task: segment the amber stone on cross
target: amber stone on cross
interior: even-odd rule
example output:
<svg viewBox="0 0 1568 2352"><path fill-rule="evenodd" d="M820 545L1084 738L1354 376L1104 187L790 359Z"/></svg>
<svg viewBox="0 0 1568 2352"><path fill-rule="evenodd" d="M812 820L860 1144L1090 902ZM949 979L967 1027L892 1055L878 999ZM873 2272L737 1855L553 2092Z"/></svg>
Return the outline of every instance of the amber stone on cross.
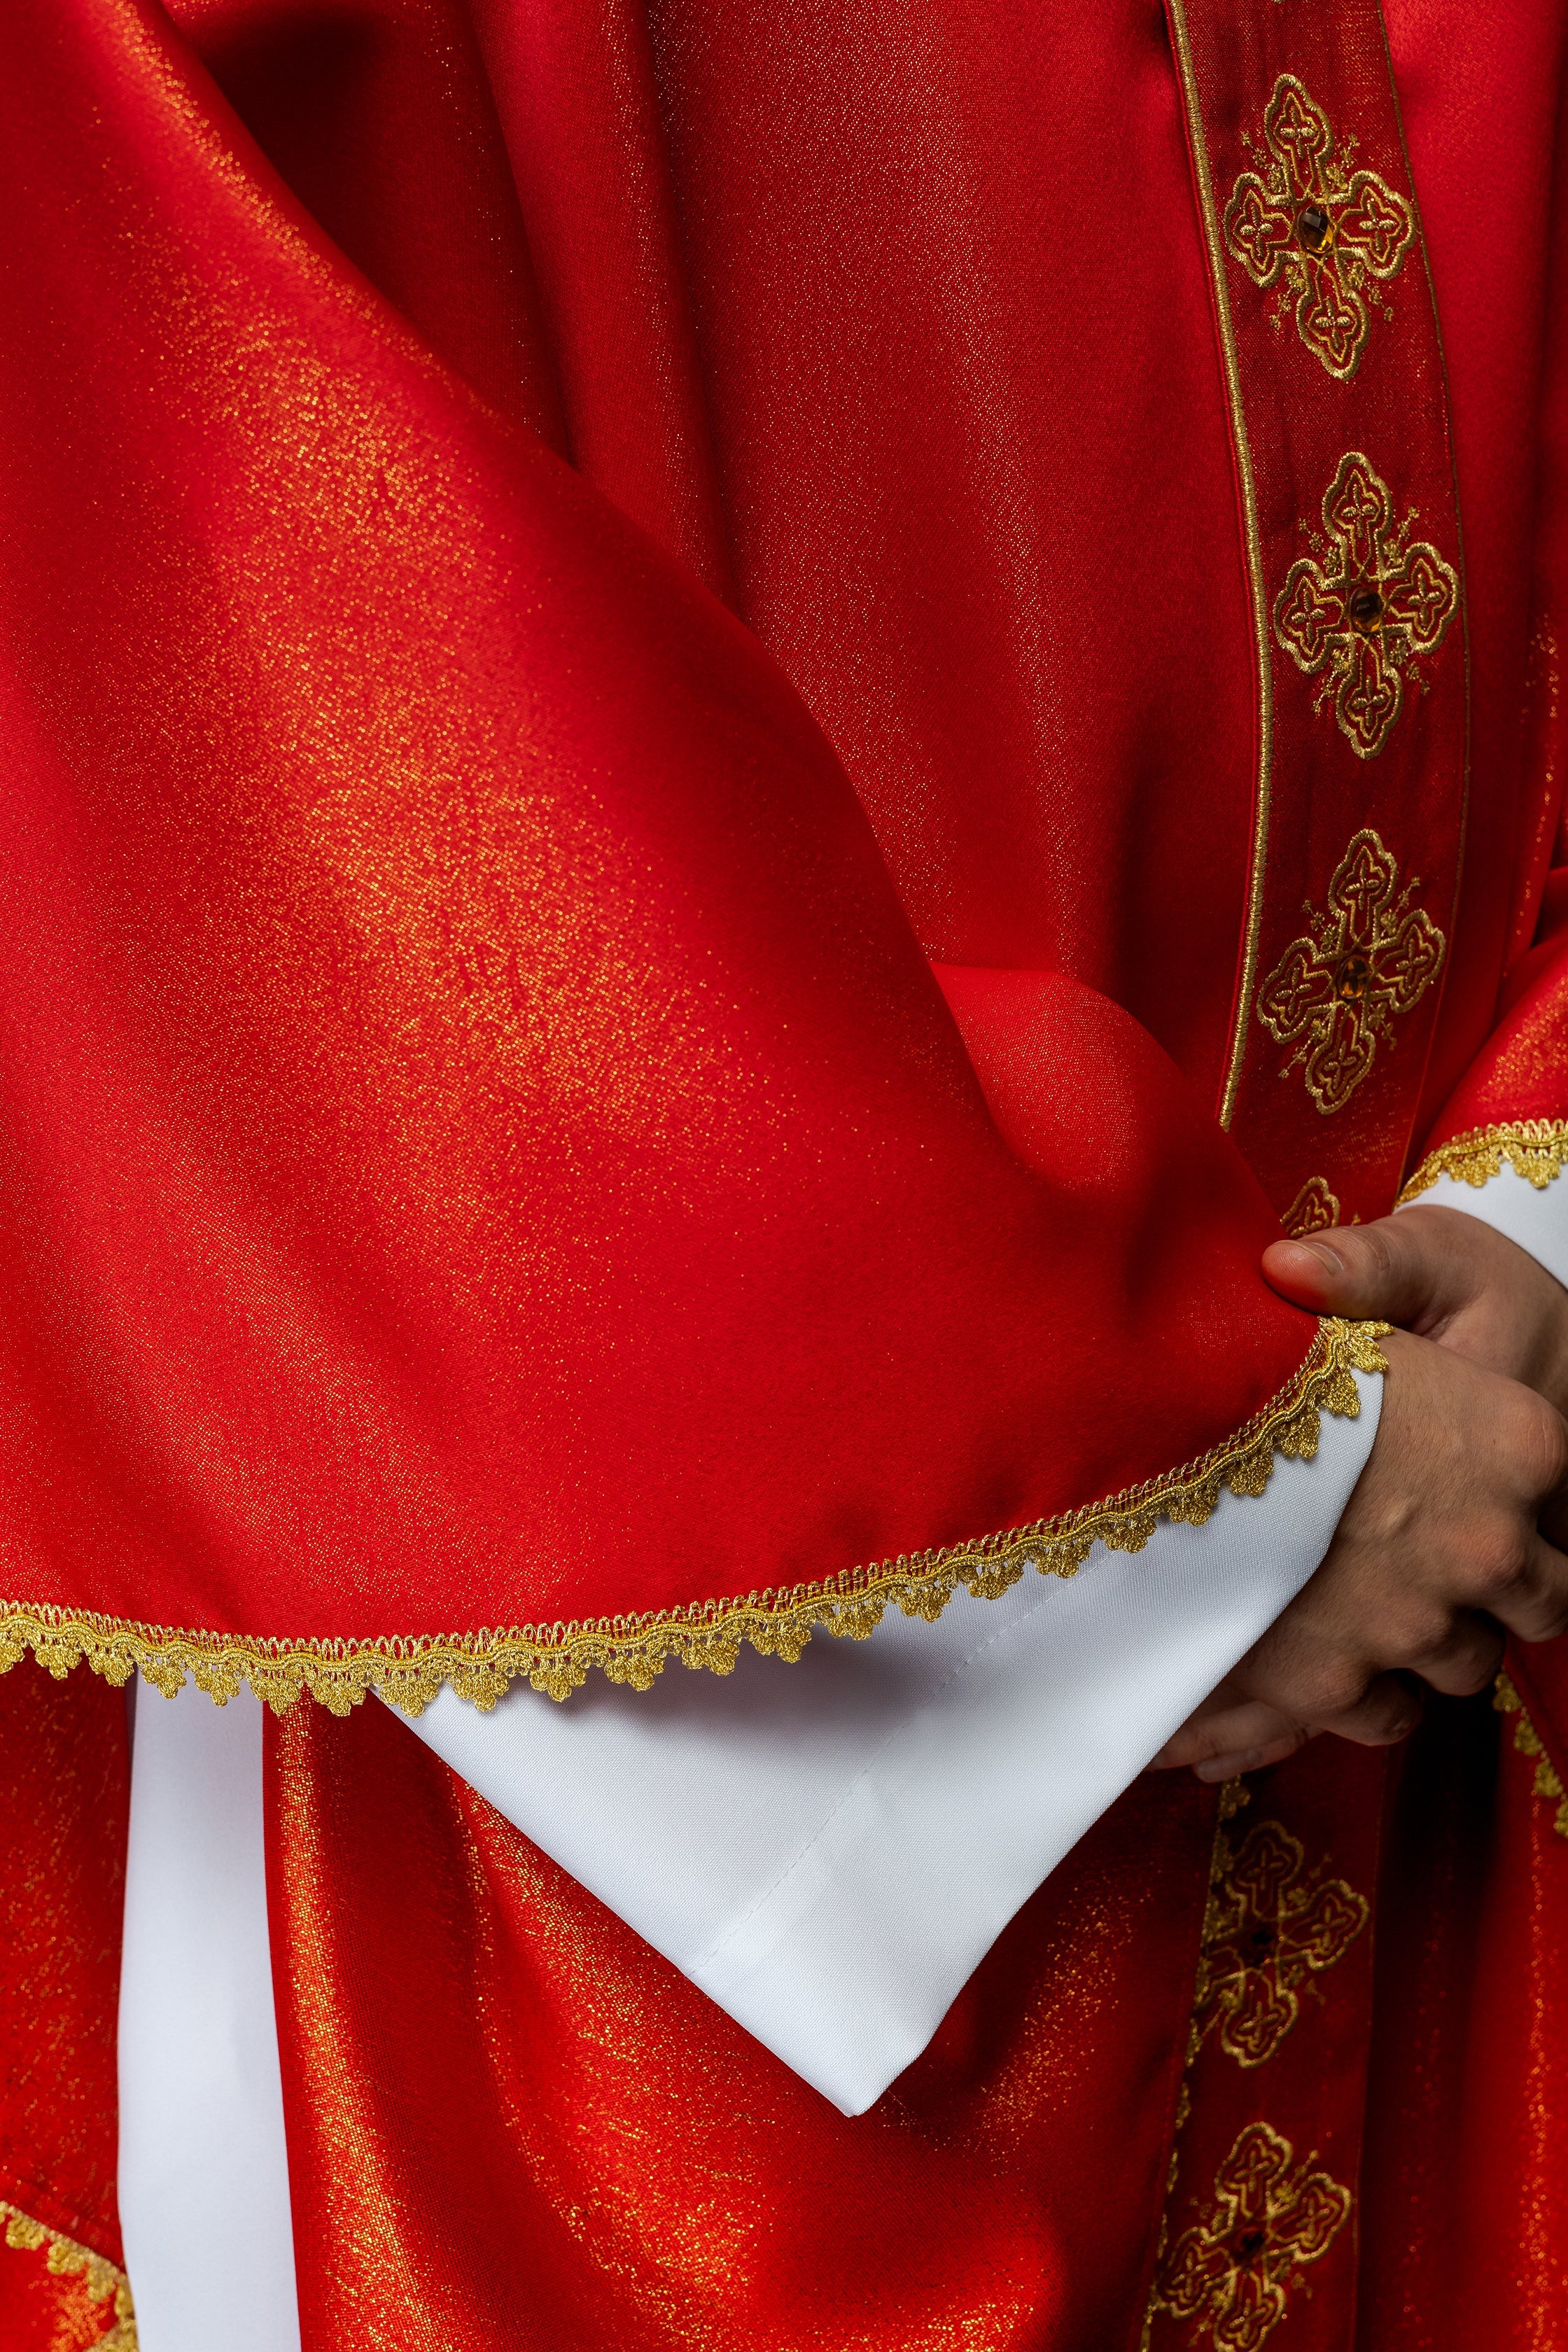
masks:
<svg viewBox="0 0 1568 2352"><path fill-rule="evenodd" d="M1366 996L1372 979L1372 968L1369 959L1360 951L1352 951L1341 960L1334 971L1333 982L1336 997L1342 1002L1359 1002Z"/></svg>
<svg viewBox="0 0 1568 2352"><path fill-rule="evenodd" d="M1363 628L1371 625L1381 617L1383 611L1383 600L1378 591L1364 587L1351 597L1349 608L1352 620Z"/></svg>
<svg viewBox="0 0 1568 2352"><path fill-rule="evenodd" d="M1317 205L1307 205L1301 209L1297 217L1297 233L1301 246L1314 252L1321 247L1328 235L1331 224L1330 215L1326 210Z"/></svg>

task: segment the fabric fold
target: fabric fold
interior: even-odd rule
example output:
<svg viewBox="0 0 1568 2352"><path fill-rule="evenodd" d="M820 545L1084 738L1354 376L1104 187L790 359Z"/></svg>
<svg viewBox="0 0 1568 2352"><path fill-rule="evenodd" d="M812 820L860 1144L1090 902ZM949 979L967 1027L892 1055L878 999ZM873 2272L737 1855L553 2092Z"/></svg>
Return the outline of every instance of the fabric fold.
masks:
<svg viewBox="0 0 1568 2352"><path fill-rule="evenodd" d="M1314 1334L1258 1275L1271 1210L1203 1097L1133 1015L1081 979L1029 975L1045 1098L1026 1160L1001 1133L848 778L778 664L704 587L523 425L495 411L365 282L275 173L167 16L139 0L28 0L0 26L4 177L5 668L0 1239L14 1267L0 1336L5 1584L13 1644L236 1688L250 1641L294 1654L268 1696L359 1695L334 1666L374 1649L387 1671L431 1640L689 1614L815 1591L1101 1505L1229 1444L1299 1373Z"/></svg>
<svg viewBox="0 0 1568 2352"><path fill-rule="evenodd" d="M951 2002L1006 1922L1300 1587L1321 1559L1375 1435L1382 1383L1363 1374L1360 1418L1325 1421L1315 1459L1282 1462L1260 1501L1224 1496L1205 1527L1162 1526L1136 1557L1096 1551L1071 1580L1029 1579L993 1603L959 1596L934 1627L890 1619L865 1643L815 1645L791 1671L745 1657L724 1687L668 1680L646 1697L595 1686L555 1708L520 1690L486 1716L445 1691L412 1727L457 1772L775 2054L847 2115L864 2111L926 2044Z"/></svg>

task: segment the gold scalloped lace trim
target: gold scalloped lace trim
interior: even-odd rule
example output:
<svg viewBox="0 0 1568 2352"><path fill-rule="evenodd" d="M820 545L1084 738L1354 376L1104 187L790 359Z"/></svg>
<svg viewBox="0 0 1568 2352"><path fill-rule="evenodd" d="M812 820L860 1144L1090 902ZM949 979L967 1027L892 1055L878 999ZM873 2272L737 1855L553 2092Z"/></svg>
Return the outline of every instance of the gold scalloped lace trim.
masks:
<svg viewBox="0 0 1568 2352"><path fill-rule="evenodd" d="M1517 1752L1535 1761L1534 1796L1555 1806L1553 1826L1557 1833L1568 1839L1568 1790L1547 1756L1545 1748L1517 1689L1506 1673L1499 1673L1492 1703L1499 1713L1515 1717L1512 1742Z"/></svg>
<svg viewBox="0 0 1568 2352"><path fill-rule="evenodd" d="M1568 1159L1568 1121L1530 1120L1472 1129L1454 1137L1428 1155L1400 1192L1400 1205L1414 1201L1443 1176L1479 1188L1500 1175L1505 1163L1539 1191L1557 1178Z"/></svg>
<svg viewBox="0 0 1568 2352"><path fill-rule="evenodd" d="M1199 1526L1212 1515L1223 1486L1242 1496L1262 1494L1277 1454L1309 1459L1316 1453L1321 1412L1353 1418L1360 1409L1353 1373L1387 1370L1376 1340L1390 1326L1323 1318L1308 1358L1286 1388L1232 1438L1187 1466L1081 1509L965 1544L852 1570L822 1581L643 1614L452 1635L388 1637L365 1642L263 1638L161 1627L46 1605L0 1601L0 1673L29 1649L58 1678L85 1660L113 1684L123 1685L134 1669L171 1697L189 1675L221 1705L246 1683L279 1715L305 1692L341 1716L373 1690L406 1714L416 1717L444 1685L487 1711L518 1676L556 1699L564 1698L596 1666L613 1681L647 1690L668 1660L725 1675L733 1669L742 1645L795 1663L816 1630L859 1640L872 1633L889 1604L933 1622L961 1585L976 1598L999 1598L1031 1565L1044 1574L1074 1575L1097 1541L1117 1550L1140 1551L1162 1519Z"/></svg>
<svg viewBox="0 0 1568 2352"><path fill-rule="evenodd" d="M58 2276L83 2276L87 2296L95 2303L112 2299L112 2324L93 2347L93 2352L137 2352L137 2333L129 2282L124 2272L74 2240L50 2229L5 2200L0 2200L0 2215L4 2221L5 2243L13 2250L33 2252L45 2249L47 2270Z"/></svg>

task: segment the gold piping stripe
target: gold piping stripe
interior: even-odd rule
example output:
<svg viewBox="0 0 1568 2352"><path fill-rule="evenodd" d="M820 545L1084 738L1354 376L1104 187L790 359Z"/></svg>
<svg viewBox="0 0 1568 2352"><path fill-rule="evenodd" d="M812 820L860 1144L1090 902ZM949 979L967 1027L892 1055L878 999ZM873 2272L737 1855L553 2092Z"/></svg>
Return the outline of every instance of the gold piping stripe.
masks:
<svg viewBox="0 0 1568 2352"><path fill-rule="evenodd" d="M1514 1717L1513 1744L1517 1752L1535 1761L1534 1796L1555 1806L1553 1826L1557 1833L1568 1840L1568 1790L1551 1761L1517 1689L1506 1673L1499 1673L1493 1701L1497 1712Z"/></svg>
<svg viewBox="0 0 1568 2352"><path fill-rule="evenodd" d="M1248 877L1241 971L1218 1123L1228 1131L1234 1117L1247 1043L1260 947L1263 895L1271 813L1273 751L1273 706L1269 605L1264 573L1255 480L1241 392L1239 362L1228 297L1226 248L1210 173L1206 139L1184 0L1168 0L1210 269L1242 503L1245 551L1252 608L1258 702L1258 738L1254 823Z"/></svg>
<svg viewBox="0 0 1568 2352"><path fill-rule="evenodd" d="M1468 1130L1448 1140L1427 1156L1400 1192L1399 1204L1414 1202L1443 1177L1478 1188L1500 1175L1505 1163L1539 1191L1556 1179L1568 1160L1568 1121L1531 1120Z"/></svg>
<svg viewBox="0 0 1568 2352"><path fill-rule="evenodd" d="M137 2352L137 2333L129 2282L124 2272L74 2240L51 2230L5 2200L0 2200L5 2245L14 2250L27 2252L45 2250L47 2269L56 2276L82 2276L89 2301L103 2302L113 2296L112 2323L93 2348L93 2352Z"/></svg>
<svg viewBox="0 0 1568 2352"><path fill-rule="evenodd" d="M1387 1370L1376 1341L1390 1326L1323 1318L1306 1359L1285 1389L1231 1438L1186 1466L1070 1513L963 1544L857 1570L820 1581L638 1615L448 1635L388 1637L365 1641L266 1638L157 1626L57 1606L0 1601L0 1673L32 1650L41 1664L60 1679L83 1660L114 1685L123 1685L134 1670L172 1697L189 1675L221 1705L247 1683L279 1715L305 1693L342 1716L373 1690L408 1715L417 1716L444 1685L487 1711L519 1676L558 1700L582 1684L590 1667L645 1691L671 1657L689 1667L729 1674L742 1645L795 1663L816 1629L858 1640L869 1635L889 1605L933 1622L961 1585L976 1598L999 1598L1029 1567L1064 1577L1076 1573L1097 1540L1111 1549L1140 1551L1162 1519L1199 1526L1214 1512L1223 1486L1242 1496L1263 1493L1277 1454L1309 1459L1316 1453L1321 1412L1354 1418L1360 1401L1352 1373Z"/></svg>

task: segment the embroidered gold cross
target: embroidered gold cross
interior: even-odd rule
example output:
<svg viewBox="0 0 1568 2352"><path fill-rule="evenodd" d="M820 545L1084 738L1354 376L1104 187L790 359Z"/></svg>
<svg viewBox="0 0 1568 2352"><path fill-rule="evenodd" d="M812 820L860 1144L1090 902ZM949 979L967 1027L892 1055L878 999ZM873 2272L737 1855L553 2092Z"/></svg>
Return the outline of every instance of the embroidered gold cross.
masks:
<svg viewBox="0 0 1568 2352"><path fill-rule="evenodd" d="M1310 2159L1294 2171L1292 2145L1266 2123L1257 2122L1242 2130L1215 2175L1212 2210L1178 2239L1163 2264L1155 2292L1155 2305L1175 2318L1205 2324L1211 2342L1223 2352L1257 2352L1286 2315L1288 2294L1300 2281L1301 2268L1324 2255L1351 2211L1352 2193L1324 2171L1310 2169Z"/></svg>
<svg viewBox="0 0 1568 2352"><path fill-rule="evenodd" d="M1277 81L1262 121L1268 158L1265 173L1243 172L1237 182L1223 221L1226 244L1260 289L1268 289L1282 277L1296 298L1296 323L1301 340L1333 378L1353 375L1369 331L1364 292L1369 279L1388 280L1398 274L1415 233L1410 205L1375 173L1362 168L1347 177L1336 155L1334 135L1327 117L1295 77L1284 74Z"/></svg>
<svg viewBox="0 0 1568 2352"><path fill-rule="evenodd" d="M1458 605L1457 574L1428 542L1405 543L1410 521L1394 530L1392 494L1362 453L1351 450L1342 459L1321 508L1329 541L1325 562L1304 557L1292 563L1274 606L1275 635L1307 676L1326 671L1324 696L1332 695L1338 724L1360 757L1378 754L1402 709L1404 668L1414 655L1436 652Z"/></svg>
<svg viewBox="0 0 1568 2352"><path fill-rule="evenodd" d="M1369 1915L1366 1900L1342 1881L1307 1873L1303 1845L1276 1821L1257 1822L1233 1859L1223 1843L1205 1927L1196 2026L1200 2042L1218 2023L1220 2046L1244 2067L1258 2066L1270 2058L1294 2025L1300 2012L1300 1988L1311 1977L1336 1966L1360 1934Z"/></svg>
<svg viewBox="0 0 1568 2352"><path fill-rule="evenodd" d="M1442 967L1447 940L1424 909L1409 905L1419 877L1400 889L1398 864L1373 830L1357 832L1328 885L1326 913L1313 919L1311 932L1291 941L1258 992L1258 1016L1277 1042L1298 1046L1280 1074L1305 1063L1305 1085L1321 1113L1330 1115L1342 1108L1366 1076L1393 1019L1412 1010Z"/></svg>
<svg viewBox="0 0 1568 2352"><path fill-rule="evenodd" d="M1303 1184L1288 1209L1281 1213L1280 1222L1286 1235L1298 1239L1339 1225L1342 1204L1323 1178L1315 1175Z"/></svg>

